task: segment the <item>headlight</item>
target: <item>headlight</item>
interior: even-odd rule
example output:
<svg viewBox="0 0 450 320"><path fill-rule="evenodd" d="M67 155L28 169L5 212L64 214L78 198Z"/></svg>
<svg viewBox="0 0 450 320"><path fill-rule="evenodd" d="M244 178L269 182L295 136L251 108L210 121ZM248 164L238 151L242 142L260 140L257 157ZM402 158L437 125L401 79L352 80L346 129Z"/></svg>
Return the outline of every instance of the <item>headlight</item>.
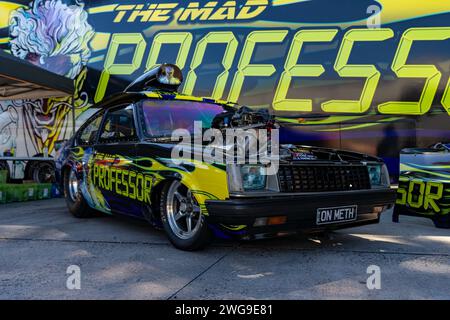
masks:
<svg viewBox="0 0 450 320"><path fill-rule="evenodd" d="M387 168L385 164L371 164L367 165L368 170L370 182L372 187L389 187L390 185L390 181L389 174Z"/></svg>
<svg viewBox="0 0 450 320"><path fill-rule="evenodd" d="M244 191L264 190L266 186L266 177L264 167L260 166L242 166L241 169L242 182Z"/></svg>
<svg viewBox="0 0 450 320"><path fill-rule="evenodd" d="M229 189L230 192L244 192L267 191L279 191L277 175L267 175L266 168L262 165L228 165L227 170Z"/></svg>
<svg viewBox="0 0 450 320"><path fill-rule="evenodd" d="M381 165L369 165L368 168L369 176L372 187L374 185L380 185L381 183Z"/></svg>

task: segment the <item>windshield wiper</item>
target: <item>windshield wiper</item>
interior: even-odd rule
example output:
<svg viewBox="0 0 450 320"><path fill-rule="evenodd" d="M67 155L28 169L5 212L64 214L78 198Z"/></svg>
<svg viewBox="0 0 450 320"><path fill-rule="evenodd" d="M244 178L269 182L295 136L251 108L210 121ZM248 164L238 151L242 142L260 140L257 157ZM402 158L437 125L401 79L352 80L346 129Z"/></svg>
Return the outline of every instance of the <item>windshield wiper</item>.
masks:
<svg viewBox="0 0 450 320"><path fill-rule="evenodd" d="M145 138L146 141L157 142L170 142L175 143L179 141L173 141L171 136L164 135L162 136L156 136Z"/></svg>

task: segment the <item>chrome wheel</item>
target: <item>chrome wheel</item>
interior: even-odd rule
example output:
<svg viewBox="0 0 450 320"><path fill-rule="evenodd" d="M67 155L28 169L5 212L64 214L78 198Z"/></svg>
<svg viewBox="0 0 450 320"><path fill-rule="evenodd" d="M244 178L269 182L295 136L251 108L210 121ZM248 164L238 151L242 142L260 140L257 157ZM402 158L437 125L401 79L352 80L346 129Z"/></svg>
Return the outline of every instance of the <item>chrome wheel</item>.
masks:
<svg viewBox="0 0 450 320"><path fill-rule="evenodd" d="M178 238L186 240L192 238L200 228L202 215L201 214L201 210L198 204L192 194L191 191L184 186L178 181L174 181L171 185L168 191L167 196L166 208L167 212L167 218L169 225L173 232Z"/></svg>
<svg viewBox="0 0 450 320"><path fill-rule="evenodd" d="M72 170L70 170L68 182L68 192L70 197L73 202L76 202L79 196L79 182L74 171Z"/></svg>

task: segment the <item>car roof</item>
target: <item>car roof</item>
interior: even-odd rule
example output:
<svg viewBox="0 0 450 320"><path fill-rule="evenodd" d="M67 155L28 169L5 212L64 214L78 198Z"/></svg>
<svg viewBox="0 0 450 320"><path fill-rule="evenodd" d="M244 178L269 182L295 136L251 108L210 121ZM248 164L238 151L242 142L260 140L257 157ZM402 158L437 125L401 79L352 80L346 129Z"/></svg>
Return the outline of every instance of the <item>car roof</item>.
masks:
<svg viewBox="0 0 450 320"><path fill-rule="evenodd" d="M140 92L123 92L115 94L106 98L97 104L93 106L94 108L107 109L118 105L122 103L133 103L145 99L171 100L186 101L204 102L205 103L218 104L228 108L236 107L236 103L231 103L226 101L203 97L199 97L177 93L178 92L152 91L142 91Z"/></svg>

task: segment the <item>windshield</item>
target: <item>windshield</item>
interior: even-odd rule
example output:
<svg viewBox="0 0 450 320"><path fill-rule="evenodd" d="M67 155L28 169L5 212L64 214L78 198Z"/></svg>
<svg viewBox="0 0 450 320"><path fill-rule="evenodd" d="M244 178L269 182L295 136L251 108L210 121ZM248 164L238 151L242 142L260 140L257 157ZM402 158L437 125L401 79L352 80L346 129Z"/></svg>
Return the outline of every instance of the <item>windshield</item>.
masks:
<svg viewBox="0 0 450 320"><path fill-rule="evenodd" d="M176 100L145 100L142 104L142 109L144 118L143 123L145 134L150 137L170 137L175 129L187 129L192 135L194 132L194 121L201 121L204 129L210 128L213 120L216 115L225 111L221 105L201 102Z"/></svg>

